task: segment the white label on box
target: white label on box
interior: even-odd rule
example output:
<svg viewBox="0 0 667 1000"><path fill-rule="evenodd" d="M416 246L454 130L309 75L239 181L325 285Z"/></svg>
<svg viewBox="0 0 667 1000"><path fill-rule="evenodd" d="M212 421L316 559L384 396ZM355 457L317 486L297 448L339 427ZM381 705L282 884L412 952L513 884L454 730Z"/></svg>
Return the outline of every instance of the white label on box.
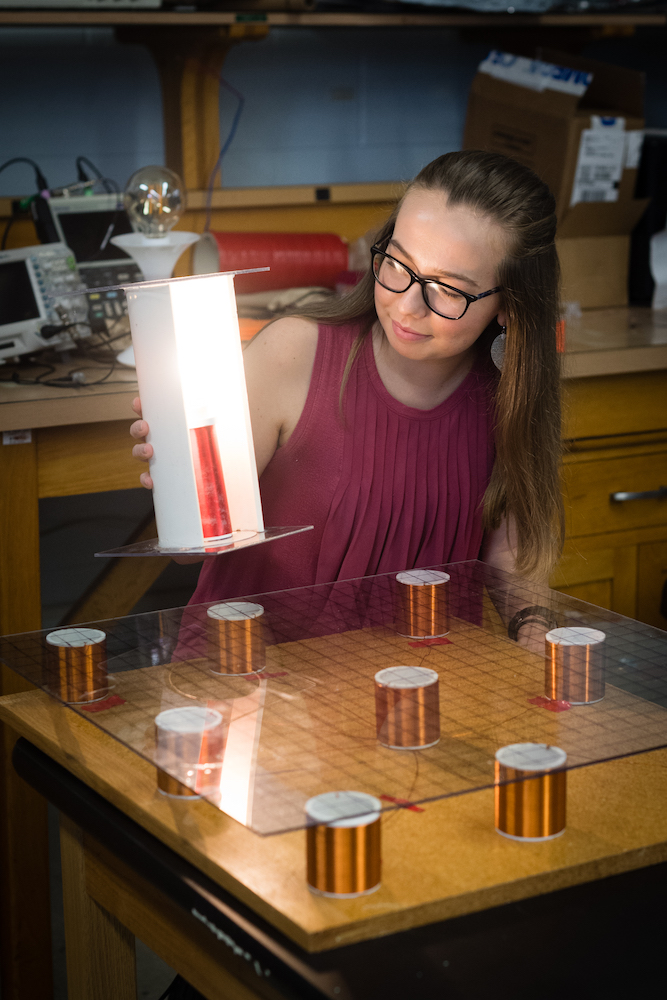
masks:
<svg viewBox="0 0 667 1000"><path fill-rule="evenodd" d="M614 202L618 200L618 187L625 162L626 144L625 119L591 116L591 128L582 130L570 206L583 202Z"/></svg>
<svg viewBox="0 0 667 1000"><path fill-rule="evenodd" d="M636 169L639 165L643 145L644 135L643 130L631 130L626 132L625 159L624 165L626 169Z"/></svg>
<svg viewBox="0 0 667 1000"><path fill-rule="evenodd" d="M31 430L17 430L13 431L3 431L2 440L3 445L10 445L31 443L32 439L32 434Z"/></svg>
<svg viewBox="0 0 667 1000"><path fill-rule="evenodd" d="M591 129L603 129L606 133L615 132L624 132L625 128L625 118L619 117L590 115Z"/></svg>
<svg viewBox="0 0 667 1000"><path fill-rule="evenodd" d="M493 50L478 67L478 71L512 84L541 92L545 90L553 90L577 96L583 96L593 78L592 73L561 66Z"/></svg>

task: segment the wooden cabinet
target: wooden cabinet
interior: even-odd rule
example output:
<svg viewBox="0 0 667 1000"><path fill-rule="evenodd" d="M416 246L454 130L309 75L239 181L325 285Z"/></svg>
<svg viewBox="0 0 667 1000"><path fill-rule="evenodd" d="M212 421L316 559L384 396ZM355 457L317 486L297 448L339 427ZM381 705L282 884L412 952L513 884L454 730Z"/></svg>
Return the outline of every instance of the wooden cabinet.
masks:
<svg viewBox="0 0 667 1000"><path fill-rule="evenodd" d="M570 595L667 630L667 618L661 612L662 592L667 583L667 498L642 497L618 503L611 496L618 492L647 494L667 485L667 371L574 380L565 383L565 446L563 478L566 513L566 545L551 580L552 587Z"/></svg>
<svg viewBox="0 0 667 1000"><path fill-rule="evenodd" d="M646 543L638 546L638 572L637 605L641 610L639 618L649 624L662 628L667 630L667 618L664 613L667 608L667 601L663 597L663 592L667 585L667 541L653 543Z"/></svg>

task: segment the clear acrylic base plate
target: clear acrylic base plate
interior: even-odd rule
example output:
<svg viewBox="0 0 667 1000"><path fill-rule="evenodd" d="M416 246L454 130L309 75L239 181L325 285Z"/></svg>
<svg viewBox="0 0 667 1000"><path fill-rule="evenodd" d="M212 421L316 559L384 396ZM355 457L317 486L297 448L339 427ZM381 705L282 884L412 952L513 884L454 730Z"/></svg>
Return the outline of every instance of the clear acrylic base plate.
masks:
<svg viewBox="0 0 667 1000"><path fill-rule="evenodd" d="M277 527L267 528L260 532L237 530L226 538L208 541L201 546L176 548L167 546L160 546L159 539L155 538L116 548L95 553L95 557L129 557L197 555L204 556L215 556L312 530L313 525L303 526Z"/></svg>
<svg viewBox="0 0 667 1000"><path fill-rule="evenodd" d="M225 619L209 617L210 602L67 627L70 643L103 633L105 648L94 685L87 659L73 656L67 671L52 650L64 648L46 640L54 628L0 638L0 660L80 717L262 837L308 826L307 800L330 791L354 790L381 800L383 812L426 807L429 802L495 787L495 755L500 748L527 741L557 747L566 755L566 770L667 747L667 633L473 561L430 567L448 573L449 641L431 645L401 637L395 629L399 592L395 572L263 594L238 595L236 609L258 628L225 629ZM393 750L379 742L375 675L393 664L420 665L438 674L440 740L430 748ZM579 706L548 699L546 635L552 618L559 628L591 628L605 633L604 698L596 704ZM219 714L215 740L194 741L194 754L158 754L156 718L171 709L188 709ZM522 629L519 643L508 637L508 622L539 605L546 618L532 636ZM252 673L221 673L240 664ZM111 689L106 699L94 700L104 685ZM90 690L91 701L81 705L81 693ZM251 618L259 604L264 613ZM183 799L178 809L192 809Z"/></svg>

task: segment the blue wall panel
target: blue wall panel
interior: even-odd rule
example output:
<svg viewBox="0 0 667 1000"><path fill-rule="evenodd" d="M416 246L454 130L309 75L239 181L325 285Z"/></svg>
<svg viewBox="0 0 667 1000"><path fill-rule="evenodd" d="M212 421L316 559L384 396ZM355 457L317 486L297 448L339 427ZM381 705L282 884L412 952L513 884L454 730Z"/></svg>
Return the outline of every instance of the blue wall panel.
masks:
<svg viewBox="0 0 667 1000"><path fill-rule="evenodd" d="M122 187L132 172L144 164L163 161L163 135L159 78L151 57L144 47L116 45L111 29L76 30L0 29L0 163L13 156L30 156L40 164L52 188L76 180L75 156L86 155ZM29 167L16 165L0 174L0 194L33 193L33 172Z"/></svg>
<svg viewBox="0 0 667 1000"><path fill-rule="evenodd" d="M223 165L223 184L231 187L313 183L318 184L409 179L431 158L460 146L469 84L488 46L463 40L458 32L444 29L273 29L264 40L240 43L231 49L224 67L225 78L247 98L238 131ZM0 28L0 159L26 154L40 162L52 187L75 180L74 159L85 154L122 187L135 168L164 160L159 77L145 48L117 44L112 29L16 29ZM647 70L647 123L655 128L667 126L667 62L663 58L664 32L641 31L634 38L601 40L587 50L592 57ZM32 192L34 179L29 168L14 167L0 175L0 195ZM223 88L221 99L221 133L226 136L236 108L235 98Z"/></svg>
<svg viewBox="0 0 667 1000"><path fill-rule="evenodd" d="M469 85L486 46L461 44L456 32L443 30L299 30L279 29L260 42L243 43L230 52L224 68L225 78L245 96L246 103L239 129L222 169L225 186L350 182L408 179L437 154L460 147ZM236 106L235 97L223 90L221 122L222 136L227 134Z"/></svg>

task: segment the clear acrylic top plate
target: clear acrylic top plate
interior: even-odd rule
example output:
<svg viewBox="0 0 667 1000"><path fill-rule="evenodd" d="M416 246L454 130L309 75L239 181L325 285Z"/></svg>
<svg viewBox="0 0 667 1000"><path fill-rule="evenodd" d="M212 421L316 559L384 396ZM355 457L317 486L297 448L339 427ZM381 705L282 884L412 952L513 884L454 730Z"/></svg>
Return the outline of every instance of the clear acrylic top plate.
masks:
<svg viewBox="0 0 667 1000"><path fill-rule="evenodd" d="M304 807L308 798L327 791L356 790L378 797L386 809L395 809L484 788L494 784L494 755L503 745L528 742L556 745L566 752L568 769L667 746L667 633L524 581L472 561L434 568L448 572L449 632L446 638L418 640L401 637L395 627L398 584L395 573L242 598L265 609L244 648L261 661L264 644L265 667L259 672L229 677L220 674L226 623L214 622L205 604L89 624L106 634L106 661L94 669L108 672L107 685L87 696L98 700L76 704L91 668L81 658L68 675L54 667L53 646L45 641L52 630L9 636L0 641L0 657L11 668L148 761L159 759L162 769L259 834L273 834L307 825ZM441 740L427 750L393 750L380 744L376 734L374 675L381 669L398 665L426 666L439 674ZM604 633L605 696L594 704L577 705L545 697L545 633L555 627L591 627ZM217 744L198 739L199 758L192 764L192 750L158 750L155 717L167 710L195 707L219 722ZM528 608L530 622L519 630L519 643L508 638L507 624Z"/></svg>

